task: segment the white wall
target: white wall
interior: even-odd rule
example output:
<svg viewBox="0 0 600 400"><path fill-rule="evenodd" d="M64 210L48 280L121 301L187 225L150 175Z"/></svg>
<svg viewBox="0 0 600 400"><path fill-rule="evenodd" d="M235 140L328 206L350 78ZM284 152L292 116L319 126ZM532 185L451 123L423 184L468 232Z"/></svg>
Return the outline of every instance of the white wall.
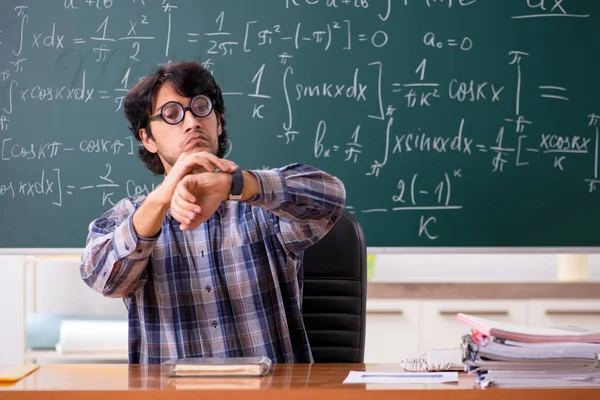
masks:
<svg viewBox="0 0 600 400"><path fill-rule="evenodd" d="M556 254L394 254L376 254L375 268L371 281L386 282L481 282L487 281L498 282L559 282L558 267L558 258ZM588 268L588 281L600 282L600 254L590 254Z"/></svg>
<svg viewBox="0 0 600 400"><path fill-rule="evenodd" d="M0 355L0 364L20 364L24 345L24 287L27 286L27 294L28 310L49 313L84 314L126 317L125 307L120 299L108 299L94 292L83 283L79 275L79 256L64 257L0 256L0 263L2 270L0 281L0 343L5 344ZM377 282L557 282L557 255L551 254L376 254L376 266L371 281ZM600 255L589 255L589 281L600 281ZM35 270L35 280L30 275L25 286L23 275L23 264L25 259L34 259L36 268L29 267L29 271Z"/></svg>
<svg viewBox="0 0 600 400"><path fill-rule="evenodd" d="M71 256L69 257L36 257L35 270L35 281L31 282L32 292L36 294L31 300L31 306L27 310L39 313L47 313L100 316L126 318L127 314L125 306L122 300L117 298L107 298L89 288L81 279L79 270L80 256Z"/></svg>
<svg viewBox="0 0 600 400"><path fill-rule="evenodd" d="M23 256L0 256L0 294L0 343L2 343L2 350L0 353L0 365L12 365L21 363L24 346L24 327L23 298L22 298L24 282L23 271Z"/></svg>
<svg viewBox="0 0 600 400"><path fill-rule="evenodd" d="M23 351L25 347L25 309L30 312L117 317L126 318L126 309L121 299L107 298L89 288L81 279L79 273L79 256L59 256L0 256L1 273L0 278L0 341L3 345L0 354L0 365L15 365L23 362Z"/></svg>

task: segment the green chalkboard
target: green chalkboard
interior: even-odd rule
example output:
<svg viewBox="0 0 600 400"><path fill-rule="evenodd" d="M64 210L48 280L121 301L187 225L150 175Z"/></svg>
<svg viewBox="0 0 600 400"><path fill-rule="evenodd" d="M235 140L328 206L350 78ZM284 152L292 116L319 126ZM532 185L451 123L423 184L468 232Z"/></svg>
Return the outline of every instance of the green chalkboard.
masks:
<svg viewBox="0 0 600 400"><path fill-rule="evenodd" d="M1 249L30 251L83 248L89 223L122 197L150 191L159 181L139 161L120 106L126 91L141 77L154 71L160 63L181 60L201 60L214 74L224 93L231 146L228 157L246 169L276 167L295 162L308 163L338 176L347 185L347 207L363 225L369 247L465 248L594 247L600 246L600 196L598 170L598 127L596 115L600 115L600 1L490 0L118 0L3 0L0 4L0 169Z"/></svg>

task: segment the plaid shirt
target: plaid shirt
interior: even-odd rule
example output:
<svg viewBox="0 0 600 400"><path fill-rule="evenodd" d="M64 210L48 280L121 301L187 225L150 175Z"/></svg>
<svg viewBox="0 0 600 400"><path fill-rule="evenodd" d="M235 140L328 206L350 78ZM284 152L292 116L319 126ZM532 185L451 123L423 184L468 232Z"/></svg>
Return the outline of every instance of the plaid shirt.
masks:
<svg viewBox="0 0 600 400"><path fill-rule="evenodd" d="M195 357L219 357L268 356L274 362L312 362L312 357L301 313L303 276L302 259L304 250L326 234L342 211L345 201L345 188L337 178L303 164L293 164L280 169L251 171L258 179L261 193L249 202L224 201L209 220L193 231L180 231L178 222L168 213L163 222L160 234L155 239L136 236L131 218L146 196L124 199L91 224L80 268L82 278L90 287L106 296L124 298L129 314L129 363L160 363L169 359Z"/></svg>

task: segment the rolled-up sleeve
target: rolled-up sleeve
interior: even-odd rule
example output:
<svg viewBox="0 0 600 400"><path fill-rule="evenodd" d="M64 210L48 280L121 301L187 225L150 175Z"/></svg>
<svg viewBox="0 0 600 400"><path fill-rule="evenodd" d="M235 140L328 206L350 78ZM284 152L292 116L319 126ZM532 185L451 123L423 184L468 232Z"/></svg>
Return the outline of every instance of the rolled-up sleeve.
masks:
<svg viewBox="0 0 600 400"><path fill-rule="evenodd" d="M108 297L128 297L138 290L146 282L146 267L158 237L146 238L138 236L134 229L132 219L137 206L129 199L123 199L110 210L90 224L86 245L81 260L80 271L83 281L94 290Z"/></svg>
<svg viewBox="0 0 600 400"><path fill-rule="evenodd" d="M298 254L319 240L329 231L344 209L346 194L345 187L339 179L306 164L292 164L279 169L249 171L257 177L260 189L259 194L249 202L270 211L279 218L280 237L283 243L291 252Z"/></svg>

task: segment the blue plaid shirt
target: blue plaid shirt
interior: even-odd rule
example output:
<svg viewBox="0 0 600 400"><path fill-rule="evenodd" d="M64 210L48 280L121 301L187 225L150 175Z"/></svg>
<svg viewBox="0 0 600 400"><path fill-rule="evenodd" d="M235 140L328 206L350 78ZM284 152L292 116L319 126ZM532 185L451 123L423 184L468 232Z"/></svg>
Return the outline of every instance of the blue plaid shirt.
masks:
<svg viewBox="0 0 600 400"><path fill-rule="evenodd" d="M261 193L249 202L224 201L209 220L193 231L180 231L178 222L167 213L160 234L154 238L136 236L132 222L133 213L144 202L145 196L124 199L91 224L80 268L82 278L90 287L108 297L123 297L128 308L129 322L129 363L160 363L169 359L193 357L220 357L267 356L275 362L313 362L302 317L301 307L303 278L302 261L304 250L325 235L343 210L346 190L340 180L304 164L293 164L280 169L251 171L258 179Z"/></svg>

